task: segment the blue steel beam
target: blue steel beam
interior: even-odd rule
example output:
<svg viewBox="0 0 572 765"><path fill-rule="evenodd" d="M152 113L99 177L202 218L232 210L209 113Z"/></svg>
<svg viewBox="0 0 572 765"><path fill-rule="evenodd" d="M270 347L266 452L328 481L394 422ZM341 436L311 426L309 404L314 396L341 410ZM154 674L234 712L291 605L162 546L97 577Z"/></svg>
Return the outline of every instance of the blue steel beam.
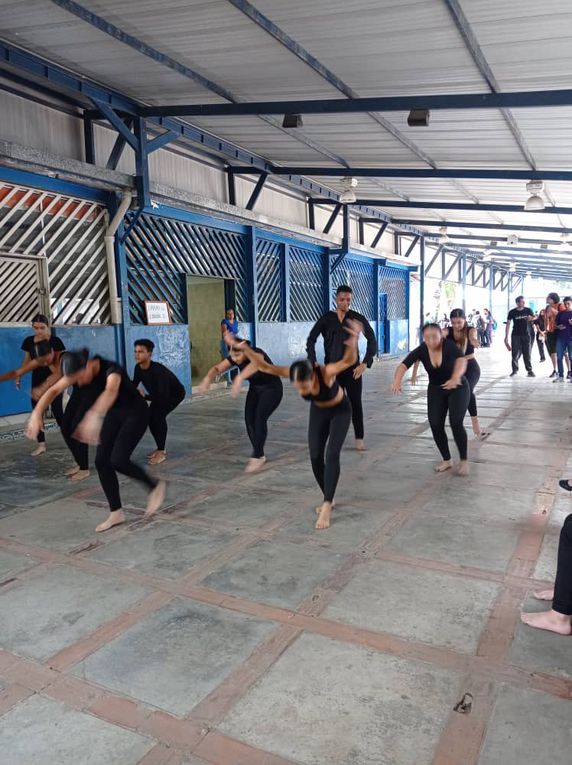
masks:
<svg viewBox="0 0 572 765"><path fill-rule="evenodd" d="M384 222L379 229L371 243L371 249L375 249L381 238L387 228L388 224L387 222Z"/></svg>
<svg viewBox="0 0 572 765"><path fill-rule="evenodd" d="M84 147L85 161L90 164L95 164L95 156L96 152L95 145L95 138L92 118L84 111L83 118L84 142Z"/></svg>
<svg viewBox="0 0 572 765"><path fill-rule="evenodd" d="M122 134L118 134L115 141L106 164L107 169L115 170L123 153L126 143L126 142ZM128 129L131 128L133 120L129 116L126 120L126 125Z"/></svg>
<svg viewBox="0 0 572 765"><path fill-rule="evenodd" d="M117 113L105 102L92 99L95 106L110 123L115 130L119 133L130 146L136 151L138 147L138 141L134 134L129 130L125 123Z"/></svg>
<svg viewBox="0 0 572 765"><path fill-rule="evenodd" d="M159 149L170 143L177 138L177 134L172 130L168 130L168 131L152 139L147 141L147 152L150 153Z"/></svg>
<svg viewBox="0 0 572 765"><path fill-rule="evenodd" d="M241 11L249 18L308 66L327 81L331 85L350 99L360 98L358 93L278 26L246 0L228 0L232 5ZM432 166L435 164L431 158L420 149L417 145L401 132L389 121L378 114L369 112L368 116L380 125L385 131L389 133L419 158Z"/></svg>
<svg viewBox="0 0 572 765"><path fill-rule="evenodd" d="M440 228L444 226L448 228L485 229L515 231L523 231L549 233L572 233L572 228L543 226L513 225L509 224L489 223L480 222L454 221L403 219L392 218L392 225L399 226L403 224L409 226L424 226Z"/></svg>
<svg viewBox="0 0 572 765"><path fill-rule="evenodd" d="M420 238L419 236L415 236L412 241L410 245L406 251L404 255L405 258L409 257L416 245Z"/></svg>
<svg viewBox="0 0 572 765"><path fill-rule="evenodd" d="M343 205L339 202L336 202L333 210L323 230L323 234L328 234L330 231Z"/></svg>
<svg viewBox="0 0 572 765"><path fill-rule="evenodd" d="M307 166L280 166L272 165L272 171L273 175L301 175L342 178L346 176L380 178L433 179L480 179L503 180L519 180L572 181L572 171L562 170L533 170L450 168L398 168L376 167L351 167L343 169L333 167ZM262 172L256 168L235 168L245 174L256 174Z"/></svg>
<svg viewBox="0 0 572 765"><path fill-rule="evenodd" d="M247 210L253 210L258 199L262 191L268 176L267 174L262 174L258 179L254 189L251 194L247 202L246 207Z"/></svg>
<svg viewBox="0 0 572 765"><path fill-rule="evenodd" d="M196 116L205 117L259 115L264 114L336 114L349 113L410 111L414 109L447 110L522 108L541 108L567 106L572 105L572 89L525 91L498 93L483 93L372 97L352 99L327 99L259 102L242 102L234 104L187 104L163 106L142 106L142 114L146 116Z"/></svg>
<svg viewBox="0 0 572 765"><path fill-rule="evenodd" d="M473 203L447 202L409 201L410 202L391 200L363 199L358 199L355 204L365 206L390 208L393 207L400 208L479 211L512 212L525 213L523 206L513 205L481 203L477 204ZM572 208L564 207L547 207L541 211L527 212L528 215L553 214L568 215L572 215ZM321 204L336 204L330 200L320 199L316 199L315 202ZM471 227L468 221L465 227ZM494 222L490 228L495 228Z"/></svg>

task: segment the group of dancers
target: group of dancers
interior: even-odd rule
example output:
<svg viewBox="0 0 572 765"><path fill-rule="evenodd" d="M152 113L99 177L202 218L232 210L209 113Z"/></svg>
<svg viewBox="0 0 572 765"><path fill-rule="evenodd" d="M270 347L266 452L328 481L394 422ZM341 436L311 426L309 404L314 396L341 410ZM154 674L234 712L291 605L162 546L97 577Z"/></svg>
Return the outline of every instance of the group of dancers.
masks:
<svg viewBox="0 0 572 765"><path fill-rule="evenodd" d="M134 343L136 365L132 380L119 364L97 355L90 358L87 349L67 352L60 340L51 334L47 317L38 314L33 321L34 334L22 343L25 356L21 366L0 376L0 381L14 379L18 386L22 375L32 371L33 411L27 427L27 437L38 440L34 455L45 453L44 413L50 405L76 465L65 473L72 482L89 477L88 445L96 445L95 466L109 506L108 518L95 528L99 533L125 522L117 474L127 475L143 484L148 490L146 517L154 516L165 500L166 484L132 461L132 454L149 426L157 447L147 458L152 466L166 461L167 416L185 397L184 387L170 370L153 360L153 342L144 338ZM236 366L240 370L232 384L231 394L236 398L245 379L250 382L245 404L245 425L253 449L245 472L259 471L267 461L264 453L269 419L279 406L283 396L282 378L288 378L301 397L310 402L308 442L312 470L322 495L317 511L316 529L328 529L340 474L340 454L353 419L356 450L365 450L361 376L371 365L377 349L375 336L366 318L351 309L352 289L344 285L337 289L336 308L320 318L308 335L307 359L296 361L289 366L275 365L263 349L255 347L226 328L224 340L229 356L209 370L198 390L205 393L216 377ZM454 467L445 428L447 414L459 456L457 475L468 476L468 438L463 422L468 409L475 435L482 439L488 435L479 425L475 391L481 372L474 353L480 342L460 308L450 312L451 326L443 330L436 322L424 325L421 343L397 367L390 391L399 394L406 371L414 365L411 383L416 383L418 365L422 363L428 375L427 406L429 424L442 460L435 468L440 474ZM540 599L553 599L552 609L542 614L522 614L525 624L570 635L572 606L572 515L562 529L555 590L536 594ZM315 344L320 334L324 338L325 363L316 363ZM368 347L363 361L359 361L359 336L364 333ZM64 410L62 396L71 388L71 395ZM572 482L560 481L561 486L572 493Z"/></svg>

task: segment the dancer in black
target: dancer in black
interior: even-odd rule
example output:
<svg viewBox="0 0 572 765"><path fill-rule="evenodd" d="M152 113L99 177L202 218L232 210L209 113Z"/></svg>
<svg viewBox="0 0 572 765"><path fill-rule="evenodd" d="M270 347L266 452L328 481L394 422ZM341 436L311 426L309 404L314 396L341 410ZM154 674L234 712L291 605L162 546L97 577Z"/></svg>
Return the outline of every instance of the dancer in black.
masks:
<svg viewBox="0 0 572 765"><path fill-rule="evenodd" d="M168 430L166 418L184 399L186 394L185 388L172 371L163 365L152 360L154 344L150 339L135 340L134 349L136 364L134 371L133 382L136 387L142 386L145 390L144 397L150 403L149 412L149 428L158 448L148 456L149 464L160 464L166 460L166 439Z"/></svg>
<svg viewBox="0 0 572 765"><path fill-rule="evenodd" d="M308 435L311 464L315 478L323 493L323 503L315 509L318 515L316 529L329 529L335 493L340 473L340 454L351 420L351 405L338 380L341 373L355 365L358 354L358 337L363 328L359 322L348 320L345 327L346 336L345 349L340 361L324 365L315 365L308 360L294 362L290 367L271 364L247 345L239 345L249 360L263 373L280 377L288 377L301 396L311 402Z"/></svg>
<svg viewBox="0 0 572 765"><path fill-rule="evenodd" d="M430 323L423 328L423 343L411 352L396 369L391 391L400 394L402 380L408 368L418 361L422 363L429 377L427 400L428 406L428 417L434 439L444 461L435 467L437 472L443 472L453 467L445 427L447 411L453 436L459 452L460 464L457 470L458 475L468 475L469 470L467 458L467 433L462 423L468 407L470 396L469 384L464 376L467 363L466 357L453 341L443 338L441 329L438 324Z"/></svg>
<svg viewBox="0 0 572 765"><path fill-rule="evenodd" d="M100 533L125 521L121 501L117 473L121 473L141 482L149 488L146 517L150 517L161 507L165 494L165 483L154 479L140 467L131 461L131 455L144 434L148 423L148 409L143 399L121 366L99 356L88 359L88 350L64 354L61 363L62 378L44 394L34 409L27 428L27 436L34 439L41 426L43 412L53 399L71 385L76 385L86 393L80 399L81 420L73 436L86 444L97 444L95 463L101 484L109 504L109 517L95 528Z"/></svg>
<svg viewBox="0 0 572 765"><path fill-rule="evenodd" d="M233 367L238 367L240 371L232 383L231 395L235 397L239 394L243 380L249 380L249 388L245 404L245 424L252 447L251 457L245 469L247 473L254 472L262 467L266 461L264 449L268 433L268 420L279 405L283 396L283 388L281 380L270 374L263 373L250 361L245 352L245 347L250 347L248 343L226 331L223 341L229 348L229 356L209 370L198 389L198 393L206 393L217 376L226 373ZM250 349L267 363L272 364L271 358L260 348Z"/></svg>
<svg viewBox="0 0 572 765"><path fill-rule="evenodd" d="M60 361L59 357L65 349L63 342L51 333L49 319L45 315L38 313L32 318L32 326L34 334L26 337L22 343L21 348L24 352L23 367L38 358L37 344L43 341L48 342L50 346L56 355L56 362ZM50 372L46 365L40 364L32 368L32 390L37 389L49 378ZM32 456L40 456L46 452L46 442L43 424L37 435L37 446L32 453ZM60 423L63 412L62 395L52 401L52 411L55 421ZM31 402L32 410L37 401L32 397ZM19 388L20 381L18 377L15 384Z"/></svg>
<svg viewBox="0 0 572 765"><path fill-rule="evenodd" d="M362 398L362 376L365 370L371 368L377 349L375 334L366 318L362 315L350 309L352 297L352 288L344 284L336 289L336 310L327 312L316 323L309 334L306 347L308 358L312 363L316 363L315 343L320 334L324 338L324 364L339 362L344 355L345 331L348 321L359 321L367 341L367 348L363 361L359 363L359 353L354 365L340 374L338 381L345 390L352 405L352 416L355 438L356 449L365 450Z"/></svg>

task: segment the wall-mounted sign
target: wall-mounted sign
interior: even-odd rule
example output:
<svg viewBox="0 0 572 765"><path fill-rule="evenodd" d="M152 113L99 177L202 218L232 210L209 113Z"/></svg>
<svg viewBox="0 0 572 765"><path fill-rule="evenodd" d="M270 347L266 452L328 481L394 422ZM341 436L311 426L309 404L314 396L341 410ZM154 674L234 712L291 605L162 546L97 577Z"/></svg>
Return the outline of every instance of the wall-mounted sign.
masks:
<svg viewBox="0 0 572 765"><path fill-rule="evenodd" d="M163 325L172 324L171 319L169 306L167 302L159 301L145 301L146 320L148 325Z"/></svg>

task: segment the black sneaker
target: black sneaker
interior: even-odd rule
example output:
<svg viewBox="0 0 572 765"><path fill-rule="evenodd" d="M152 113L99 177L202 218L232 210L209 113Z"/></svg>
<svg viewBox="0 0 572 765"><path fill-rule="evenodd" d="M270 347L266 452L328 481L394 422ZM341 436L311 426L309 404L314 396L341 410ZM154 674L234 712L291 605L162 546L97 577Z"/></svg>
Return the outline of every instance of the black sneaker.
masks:
<svg viewBox="0 0 572 765"><path fill-rule="evenodd" d="M572 371L568 371L567 375L567 379L572 379Z"/></svg>
<svg viewBox="0 0 572 765"><path fill-rule="evenodd" d="M512 371L509 376L512 376L510 377L517 375L518 372L516 371Z"/></svg>
<svg viewBox="0 0 572 765"><path fill-rule="evenodd" d="M572 492L572 486L568 480L560 480L559 482L559 486L563 489L567 491Z"/></svg>
<svg viewBox="0 0 572 765"><path fill-rule="evenodd" d="M529 370L527 374L528 376L529 377L534 377L536 376L534 372L531 369L530 372Z"/></svg>
<svg viewBox="0 0 572 765"><path fill-rule="evenodd" d="M552 378L556 377L558 374L559 373L555 370L553 370L553 372L549 375L549 379Z"/></svg>

